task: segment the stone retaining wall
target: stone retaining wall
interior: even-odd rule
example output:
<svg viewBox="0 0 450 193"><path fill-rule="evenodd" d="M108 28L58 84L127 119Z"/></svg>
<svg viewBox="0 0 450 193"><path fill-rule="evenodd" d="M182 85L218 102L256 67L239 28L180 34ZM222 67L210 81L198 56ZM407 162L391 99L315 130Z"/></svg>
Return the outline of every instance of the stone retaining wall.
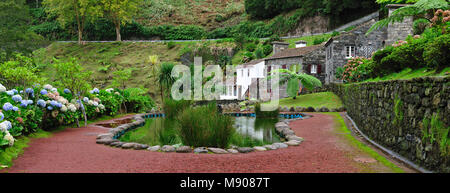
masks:
<svg viewBox="0 0 450 193"><path fill-rule="evenodd" d="M342 100L349 114L363 132L373 140L411 160L417 164L433 171L442 172L450 172L450 137L448 132L449 128L450 114L450 77L437 77L435 78L425 77L408 80L399 80L353 84L329 84L324 89L331 91L338 95ZM438 118L439 122L443 124L440 128L442 132L431 132L426 122L430 120L433 116ZM433 133L437 139L431 142L431 138L425 136ZM445 141L445 137L447 140L446 145L441 140Z"/></svg>

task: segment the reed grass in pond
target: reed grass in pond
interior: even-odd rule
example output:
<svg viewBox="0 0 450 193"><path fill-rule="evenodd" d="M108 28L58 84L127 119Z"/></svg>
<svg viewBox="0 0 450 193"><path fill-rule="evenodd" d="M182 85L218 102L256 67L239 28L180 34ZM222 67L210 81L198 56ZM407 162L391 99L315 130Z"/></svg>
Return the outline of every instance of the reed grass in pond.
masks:
<svg viewBox="0 0 450 193"><path fill-rule="evenodd" d="M230 145L234 145L243 147L262 146L260 145L270 144L280 141L280 137L275 132L274 126L278 119L264 119L252 117L233 117L235 131L232 135L230 141ZM124 142L135 142L150 145L173 145L183 143L179 135L179 125L174 119L155 118L153 119L147 119L144 126L128 132L121 136L120 140Z"/></svg>

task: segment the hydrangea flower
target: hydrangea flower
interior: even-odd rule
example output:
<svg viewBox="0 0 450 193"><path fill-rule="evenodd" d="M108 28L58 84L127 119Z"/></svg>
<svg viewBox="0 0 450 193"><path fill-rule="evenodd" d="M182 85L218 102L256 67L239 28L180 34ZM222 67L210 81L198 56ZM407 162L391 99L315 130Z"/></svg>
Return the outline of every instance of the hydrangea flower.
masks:
<svg viewBox="0 0 450 193"><path fill-rule="evenodd" d="M54 100L53 99L50 103L50 105L56 107L58 104L58 102Z"/></svg>
<svg viewBox="0 0 450 193"><path fill-rule="evenodd" d="M23 94L23 90L22 91L21 89L20 94Z"/></svg>
<svg viewBox="0 0 450 193"><path fill-rule="evenodd" d="M57 88L52 88L51 91L52 92L54 93L57 92Z"/></svg>
<svg viewBox="0 0 450 193"><path fill-rule="evenodd" d="M28 88L24 91L28 94L30 94L34 93L34 90L32 88Z"/></svg>
<svg viewBox="0 0 450 193"><path fill-rule="evenodd" d="M7 141L8 141L8 145L11 146L15 145L14 144L15 139L14 138L9 132L7 132L3 139Z"/></svg>
<svg viewBox="0 0 450 193"><path fill-rule="evenodd" d="M104 108L106 107L102 104L99 104L98 107L102 110L106 109Z"/></svg>
<svg viewBox="0 0 450 193"><path fill-rule="evenodd" d="M89 92L92 94L98 94L99 93L99 89L97 88L95 88Z"/></svg>
<svg viewBox="0 0 450 193"><path fill-rule="evenodd" d="M43 89L40 91L41 96L42 95L44 95L48 94L47 90Z"/></svg>
<svg viewBox="0 0 450 193"><path fill-rule="evenodd" d="M84 97L83 100L83 102L88 103L89 99L88 97Z"/></svg>
<svg viewBox="0 0 450 193"><path fill-rule="evenodd" d="M12 126L11 122L7 121L3 121L5 122L0 123L0 130L4 132L8 132L8 129L9 131L12 127Z"/></svg>
<svg viewBox="0 0 450 193"><path fill-rule="evenodd" d="M14 95L14 91L10 90L5 92L10 96L13 96Z"/></svg>
<svg viewBox="0 0 450 193"><path fill-rule="evenodd" d="M13 105L10 103L8 102L3 105L3 110L8 111L13 110Z"/></svg>
<svg viewBox="0 0 450 193"><path fill-rule="evenodd" d="M16 102L18 102L22 101L22 97L19 95L15 95L11 98Z"/></svg>
<svg viewBox="0 0 450 193"><path fill-rule="evenodd" d="M6 92L6 87L4 87L1 83L0 85L0 93Z"/></svg>
<svg viewBox="0 0 450 193"><path fill-rule="evenodd" d="M43 88L47 90L50 90L54 87L48 84L46 84L46 86L45 84Z"/></svg>
<svg viewBox="0 0 450 193"><path fill-rule="evenodd" d="M20 106L23 107L27 107L28 103L28 101L24 100L22 100Z"/></svg>
<svg viewBox="0 0 450 193"><path fill-rule="evenodd" d="M66 88L65 90L64 88L64 93L66 94L70 94L72 92L70 90Z"/></svg>
<svg viewBox="0 0 450 193"><path fill-rule="evenodd" d="M0 121L3 121L4 117L4 115L1 111L0 113Z"/></svg>
<svg viewBox="0 0 450 193"><path fill-rule="evenodd" d="M37 103L38 105L44 108L45 106L46 108L46 102L44 100L40 99L37 101Z"/></svg>
<svg viewBox="0 0 450 193"><path fill-rule="evenodd" d="M69 104L68 109L73 112L76 112L77 109L75 105L73 104Z"/></svg>
<svg viewBox="0 0 450 193"><path fill-rule="evenodd" d="M52 109L53 111L53 107L52 106L48 106L47 109L51 111Z"/></svg>
<svg viewBox="0 0 450 193"><path fill-rule="evenodd" d="M13 106L12 110L16 112L20 109L19 108L15 106Z"/></svg>
<svg viewBox="0 0 450 193"><path fill-rule="evenodd" d="M99 105L97 101L96 103L94 100L93 105L96 107Z"/></svg>
<svg viewBox="0 0 450 193"><path fill-rule="evenodd" d="M67 111L67 107L64 105L62 105L60 109L62 113L63 112L66 112Z"/></svg>
<svg viewBox="0 0 450 193"><path fill-rule="evenodd" d="M113 88L109 88L109 89L104 90L109 93L111 93L114 89Z"/></svg>
<svg viewBox="0 0 450 193"><path fill-rule="evenodd" d="M16 89L12 89L12 90L14 93L15 94L19 93L18 92Z"/></svg>
<svg viewBox="0 0 450 193"><path fill-rule="evenodd" d="M33 100L27 100L27 104L30 105L34 103Z"/></svg>

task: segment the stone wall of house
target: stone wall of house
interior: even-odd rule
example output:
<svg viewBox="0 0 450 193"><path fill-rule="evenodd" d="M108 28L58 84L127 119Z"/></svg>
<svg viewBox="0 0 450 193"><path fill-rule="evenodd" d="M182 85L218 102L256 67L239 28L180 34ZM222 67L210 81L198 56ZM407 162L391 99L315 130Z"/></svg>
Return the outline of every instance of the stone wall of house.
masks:
<svg viewBox="0 0 450 193"><path fill-rule="evenodd" d="M302 63L303 72L314 76L320 80L321 80L322 83L325 83L326 71L326 64L325 51L325 47L322 47L322 48L315 50L303 56L303 65ZM317 65L321 67L320 73L315 74L311 74L308 70L309 69L308 65Z"/></svg>
<svg viewBox="0 0 450 193"><path fill-rule="evenodd" d="M368 30L375 22L375 20L372 20L350 31L335 37L329 41L332 43L327 43L325 48L327 53L326 56L326 78L325 82L328 83L338 81L335 77L336 69L343 66L347 64L348 58L346 58L346 46L353 46L357 49L355 55L361 57L371 57L373 52L384 47L384 41L387 37L387 33L386 28L374 31L368 35L365 35Z"/></svg>
<svg viewBox="0 0 450 193"><path fill-rule="evenodd" d="M408 36L413 34L413 18L411 17L407 17L401 22L389 23L388 25L386 45L390 45L394 43L399 40L405 40ZM388 5L386 6L389 10L389 15L391 15L393 11L394 11L399 8L404 6L406 5L401 5L396 4L392 5Z"/></svg>
<svg viewBox="0 0 450 193"><path fill-rule="evenodd" d="M444 172L450 172L450 138L449 134L450 124L450 77L437 77L435 78L426 77L409 80L399 80L353 84L328 84L325 89L330 90L337 94L342 100L349 114L363 133L380 144L398 153L421 166L433 171ZM431 119L432 116L437 116L439 121L444 125L439 132L428 131L426 121ZM424 133L434 133L436 140L431 143L430 138L424 137ZM448 140L446 145L441 141L443 138Z"/></svg>
<svg viewBox="0 0 450 193"><path fill-rule="evenodd" d="M271 60L266 60L266 66L278 66L279 69L283 68L282 67L282 65L286 65L286 69L291 69L289 68L293 65L301 64L303 63L303 59L300 57L291 57L289 58L283 58ZM279 94L280 97L283 98L288 97L286 90L287 90L287 84L283 84L285 85L280 85ZM268 85L270 85L270 79L268 82Z"/></svg>

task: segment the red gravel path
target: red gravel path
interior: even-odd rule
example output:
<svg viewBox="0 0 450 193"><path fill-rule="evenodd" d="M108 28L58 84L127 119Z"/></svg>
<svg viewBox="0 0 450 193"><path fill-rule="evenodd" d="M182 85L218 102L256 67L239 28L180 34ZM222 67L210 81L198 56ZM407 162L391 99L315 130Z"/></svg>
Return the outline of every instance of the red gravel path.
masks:
<svg viewBox="0 0 450 193"><path fill-rule="evenodd" d="M348 156L348 148L342 148L346 144L334 131L334 122L332 116L323 114L314 114L314 118L292 122L291 126L297 135L301 136L306 140L299 146L280 150L232 155L163 153L157 152L118 149L95 143L96 135L100 133L104 133L107 129L99 127L90 126L86 128L71 128L54 134L51 138L35 139L20 157L14 161L14 165L6 172L49 172L53 173L62 172L74 173L99 172L188 172L274 172L278 173L301 172L360 172L355 164L354 157Z"/></svg>

